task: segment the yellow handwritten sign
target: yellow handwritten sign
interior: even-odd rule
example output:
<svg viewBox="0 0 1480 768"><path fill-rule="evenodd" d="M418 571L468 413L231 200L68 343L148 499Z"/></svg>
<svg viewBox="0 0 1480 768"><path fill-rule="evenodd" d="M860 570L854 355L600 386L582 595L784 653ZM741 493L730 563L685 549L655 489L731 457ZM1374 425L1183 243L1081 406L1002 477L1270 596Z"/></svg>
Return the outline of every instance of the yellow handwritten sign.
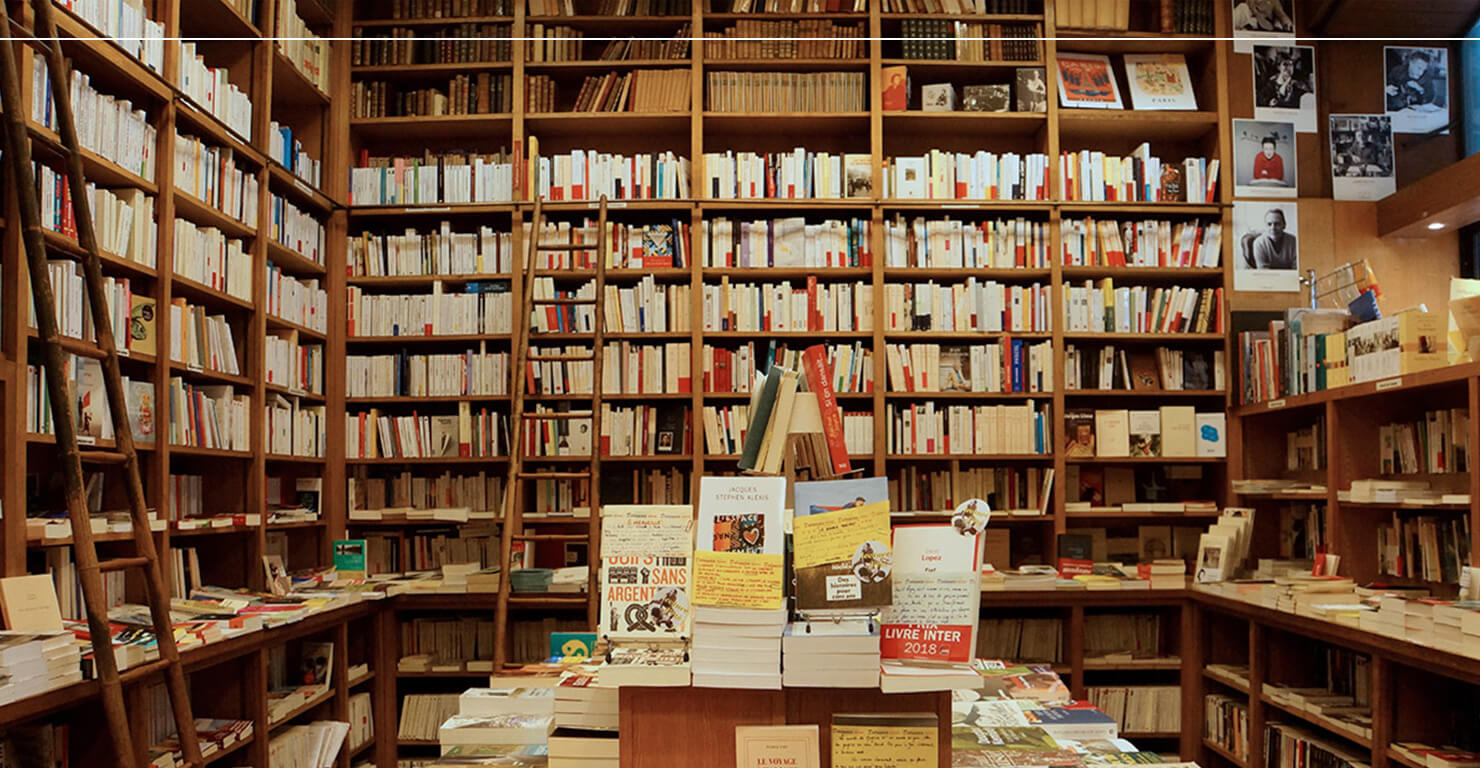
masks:
<svg viewBox="0 0 1480 768"><path fill-rule="evenodd" d="M895 727L834 724L831 729L832 768L937 768L939 760L937 728L928 726Z"/></svg>
<svg viewBox="0 0 1480 768"><path fill-rule="evenodd" d="M762 609L774 609L782 606L783 555L702 551L694 552L694 604L701 605Z"/></svg>
<svg viewBox="0 0 1480 768"><path fill-rule="evenodd" d="M888 501L881 501L819 514L796 517L793 521L794 568L803 568L838 562L850 562L861 543L873 541L888 547L891 537Z"/></svg>

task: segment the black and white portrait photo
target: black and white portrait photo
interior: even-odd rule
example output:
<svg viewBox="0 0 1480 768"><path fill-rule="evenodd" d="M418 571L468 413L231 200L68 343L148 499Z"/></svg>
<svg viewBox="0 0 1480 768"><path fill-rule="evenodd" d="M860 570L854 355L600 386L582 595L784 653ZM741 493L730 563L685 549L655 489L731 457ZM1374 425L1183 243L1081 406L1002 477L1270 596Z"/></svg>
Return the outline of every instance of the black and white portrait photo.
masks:
<svg viewBox="0 0 1480 768"><path fill-rule="evenodd" d="M1392 119L1392 130L1396 133L1425 133L1441 129L1449 123L1448 93L1449 89L1447 50L1442 48L1422 48L1387 46L1384 50L1385 75L1384 84L1385 111Z"/></svg>
<svg viewBox="0 0 1480 768"><path fill-rule="evenodd" d="M1235 261L1234 290L1242 291L1294 292L1299 290L1299 264L1297 203L1293 201L1235 201L1233 209L1234 243L1236 251Z"/></svg>
<svg viewBox="0 0 1480 768"><path fill-rule="evenodd" d="M1396 188L1394 155L1391 118L1387 115L1333 114L1330 118L1330 143L1333 189L1333 198L1337 200L1377 200L1393 193Z"/></svg>
<svg viewBox="0 0 1480 768"><path fill-rule="evenodd" d="M1294 9L1292 0L1236 0L1233 7L1234 50L1240 53L1251 53L1253 46L1259 42L1270 44L1276 42L1271 38L1288 38L1293 42L1295 32Z"/></svg>
<svg viewBox="0 0 1480 768"><path fill-rule="evenodd" d="M1315 63L1315 49L1310 46L1283 46L1255 44L1253 48L1253 86L1255 101L1255 118L1259 120L1293 122L1298 133L1317 133L1317 105Z"/></svg>
<svg viewBox="0 0 1480 768"><path fill-rule="evenodd" d="M1235 119L1233 125L1235 197L1297 197L1297 164L1294 123Z"/></svg>

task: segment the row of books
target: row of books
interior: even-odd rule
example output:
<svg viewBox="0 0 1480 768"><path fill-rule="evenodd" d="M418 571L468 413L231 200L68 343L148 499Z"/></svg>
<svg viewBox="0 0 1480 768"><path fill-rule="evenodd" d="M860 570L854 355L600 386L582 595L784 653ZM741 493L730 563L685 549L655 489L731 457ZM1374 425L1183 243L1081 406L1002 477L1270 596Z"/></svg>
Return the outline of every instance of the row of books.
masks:
<svg viewBox="0 0 1480 768"><path fill-rule="evenodd" d="M609 200L656 199L683 199L689 197L689 164L687 159L669 151L628 155L575 149L565 154L544 157L538 153L538 138L531 136L529 142L531 183L527 186L532 195L550 201L577 200L596 200L604 196Z"/></svg>
<svg viewBox="0 0 1480 768"><path fill-rule="evenodd" d="M683 60L688 58L691 38L690 26L686 23L678 29L670 39L622 39L609 41L598 57L602 61L647 60Z"/></svg>
<svg viewBox="0 0 1480 768"><path fill-rule="evenodd" d="M174 274L247 302L252 302L252 256L241 240L229 237L213 227L199 225L186 219L176 218L174 222Z"/></svg>
<svg viewBox="0 0 1480 768"><path fill-rule="evenodd" d="M887 428L886 451L893 454L934 455L960 455L1045 454L1051 451L1048 422L1049 408L1047 404L1001 405L940 405L928 402L921 404L889 404L887 408Z"/></svg>
<svg viewBox="0 0 1480 768"><path fill-rule="evenodd" d="M609 333L655 332L683 332L692 329L690 300L691 290L689 285L659 285L648 274L632 287L605 286L604 306L604 330ZM542 331L555 330L555 324L536 321L536 328Z"/></svg>
<svg viewBox="0 0 1480 768"><path fill-rule="evenodd" d="M712 7L712 12L723 13L816 13L867 12L866 0L718 0Z"/></svg>
<svg viewBox="0 0 1480 768"><path fill-rule="evenodd" d="M1180 686L1089 686L1085 691L1088 701L1114 719L1122 731L1129 732L1180 735L1182 706Z"/></svg>
<svg viewBox="0 0 1480 768"><path fill-rule="evenodd" d="M1049 199L1049 158L1041 153L993 153L982 150L972 153L931 150L920 156L902 156L886 158L884 169L884 197L897 199L1042 201Z"/></svg>
<svg viewBox="0 0 1480 768"><path fill-rule="evenodd" d="M503 202L512 200L516 188L512 156L502 150L496 153L426 153L421 156L373 156L363 150L351 172L350 188L351 204L358 206L383 205L420 205Z"/></svg>
<svg viewBox="0 0 1480 768"><path fill-rule="evenodd" d="M994 514L1005 515L1020 513L1039 515L1044 513L1053 481L1053 470L1035 467L1021 468L993 467L963 467L954 472L950 469L932 470L916 466L901 466L888 479L891 503L902 511L913 513L949 513L962 501L975 498L987 501ZM1007 556L993 561L988 550L987 562L1008 562ZM1029 655L1020 658L1040 660L1045 657ZM1015 649L1010 655L1019 656ZM978 655L987 652L979 649Z"/></svg>
<svg viewBox="0 0 1480 768"><path fill-rule="evenodd" d="M400 234L363 232L348 239L347 268L349 277L377 277L433 275L476 275L512 272L512 233L494 231L491 227L481 226L474 232L456 232L449 221L442 221L438 230L422 231L409 228Z"/></svg>
<svg viewBox="0 0 1480 768"><path fill-rule="evenodd" d="M265 374L265 383L271 386L283 387L291 391L319 395L324 394L324 348L322 344L300 344L296 330L269 330L264 338Z"/></svg>
<svg viewBox="0 0 1480 768"><path fill-rule="evenodd" d="M230 81L229 67L209 67L204 56L199 53L199 42L183 42L179 66L179 90L193 101L195 105L216 118L240 137L251 137L253 133L253 105L250 96Z"/></svg>
<svg viewBox="0 0 1480 768"><path fill-rule="evenodd" d="M198 386L186 383L181 377L171 377L168 392L169 419L168 424L168 438L171 445L220 450L245 452L250 450L250 396L239 394L229 385Z"/></svg>
<svg viewBox="0 0 1480 768"><path fill-rule="evenodd" d="M602 456L644 456L689 454L693 451L690 413L687 405L648 405L618 406L603 402L600 417L600 451Z"/></svg>
<svg viewBox="0 0 1480 768"><path fill-rule="evenodd" d="M1195 406L1162 406L1156 410L1098 409L1068 409L1065 414L1066 455L1072 458L1107 457L1221 457L1226 455L1226 415L1221 412L1197 412Z"/></svg>
<svg viewBox="0 0 1480 768"><path fill-rule="evenodd" d="M511 0L392 0L390 4L391 15L385 18L397 20L417 20L440 19L455 20L459 18L486 16L513 16L514 6Z"/></svg>
<svg viewBox="0 0 1480 768"><path fill-rule="evenodd" d="M674 342L647 345L624 341L607 343L601 350L603 382L602 391L608 394L687 393L691 391L691 342ZM564 365L570 371L571 362L546 361L556 366Z"/></svg>
<svg viewBox="0 0 1480 768"><path fill-rule="evenodd" d="M301 404L297 397L288 397L275 393L267 393L265 428L267 452L272 454L322 458L326 456L327 444L327 427L325 407Z"/></svg>
<svg viewBox="0 0 1480 768"><path fill-rule="evenodd" d="M447 24L424 36L418 36L419 27L353 28L351 46L351 66L401 66L431 64L476 63L510 61L512 57L512 24L463 22Z"/></svg>
<svg viewBox="0 0 1480 768"><path fill-rule="evenodd" d="M280 0L274 16L277 48L293 67L316 88L321 92L328 93L331 80L330 64L331 50L328 39L319 36L299 14L296 7L297 0Z"/></svg>
<svg viewBox="0 0 1480 768"><path fill-rule="evenodd" d="M1063 300L1065 328L1071 332L1122 333L1223 333L1225 308L1223 288L1161 287L1137 286L1115 288L1113 278L1104 278L1098 282L1086 281L1083 286L1065 285Z"/></svg>
<svg viewBox="0 0 1480 768"><path fill-rule="evenodd" d="M93 216L94 232L100 250L149 267L155 266L157 255L157 231L154 218L154 199L141 190L129 188L103 189L89 183L86 188L87 199ZM33 165L37 179L42 225L52 231L73 239L77 238L76 222L70 188L64 174L38 163Z"/></svg>
<svg viewBox="0 0 1480 768"><path fill-rule="evenodd" d="M970 277L963 283L937 283L932 280L924 283L885 284L883 309L886 331L907 331L1049 332L1052 328L1050 293L1051 287L1043 284L1015 285Z"/></svg>
<svg viewBox="0 0 1480 768"><path fill-rule="evenodd" d="M798 146L789 152L758 152L740 151L708 152L703 157L703 188L709 199L792 199L868 197L872 192L872 158L867 154L840 154L810 151Z"/></svg>
<svg viewBox="0 0 1480 768"><path fill-rule="evenodd" d="M1382 575L1448 584L1458 583L1469 558L1472 542L1468 517L1461 515L1419 515L1405 516L1394 512L1391 522L1376 525L1376 548L1378 571Z"/></svg>
<svg viewBox="0 0 1480 768"><path fill-rule="evenodd" d="M1249 755L1249 716L1247 703L1241 699L1237 699L1223 694L1207 694L1204 698L1204 737L1233 756L1237 760L1247 760Z"/></svg>
<svg viewBox="0 0 1480 768"><path fill-rule="evenodd" d="M86 618L84 597L70 547L57 547L45 549L47 569L51 574L62 619L80 621ZM125 580L122 572L106 572L102 575L105 609L113 609L126 603Z"/></svg>
<svg viewBox="0 0 1480 768"><path fill-rule="evenodd" d="M562 406L553 408L538 403L533 410L521 417L522 431L518 438L523 442L522 455L529 457L588 457L593 455L592 411L588 409L580 410Z"/></svg>
<svg viewBox="0 0 1480 768"><path fill-rule="evenodd" d="M682 69L637 69L622 73L613 72L585 77L571 109L558 111L584 112L637 112L642 113L687 111L690 104L689 71ZM556 111L552 103L531 106L532 111ZM530 76L531 81L541 76Z"/></svg>
<svg viewBox="0 0 1480 768"><path fill-rule="evenodd" d="M165 25L152 19L147 15L145 6L125 0L57 0L59 6L77 15L144 65L158 73L163 73Z"/></svg>
<svg viewBox="0 0 1480 768"><path fill-rule="evenodd" d="M704 249L703 267L802 267L827 268L867 267L872 265L872 221L856 218L846 220L830 219L810 224L805 217L735 221L723 216L701 222L701 241Z"/></svg>
<svg viewBox="0 0 1480 768"><path fill-rule="evenodd" d="M504 395L508 393L509 371L509 352L488 352L485 344L480 344L477 351L470 349L462 353L414 354L404 350L391 354L369 355L349 355L346 359L346 396L352 398L389 397L446 397L468 395Z"/></svg>
<svg viewBox="0 0 1480 768"><path fill-rule="evenodd" d="M598 233L596 220L583 217L580 222L546 222L538 238L533 237L532 222L523 222L523 239L527 255L532 245L589 244L590 248L567 251L563 250L539 252L535 257L540 269L594 269L599 259L600 243L604 240L608 247L608 268L673 268L689 266L690 224L675 218L663 224L628 224L608 220L605 233Z"/></svg>
<svg viewBox="0 0 1480 768"><path fill-rule="evenodd" d="M1186 267L1215 268L1221 265L1222 227L1220 222L1174 222L1166 220L1118 221L1087 219L1065 219L1061 225L1061 263L1067 266L1141 267Z"/></svg>
<svg viewBox="0 0 1480 768"><path fill-rule="evenodd" d="M703 349L702 373L705 393L751 392L757 375L774 365L795 370L802 365L802 350L787 347L784 343L778 346L773 339L768 348L758 353L754 342L746 342L733 349L716 347L706 344ZM850 344L823 344L821 352L829 377L829 385L835 393L866 393L874 391L874 375L871 351L861 341Z"/></svg>
<svg viewBox="0 0 1480 768"><path fill-rule="evenodd" d="M528 393L542 395L591 394L594 375L594 360L571 360L545 359L541 358L578 358L590 352L589 346L576 345L564 347L546 347L530 345L529 356L536 359L527 360L523 373Z"/></svg>
<svg viewBox="0 0 1480 768"><path fill-rule="evenodd" d="M866 112L869 105L865 74L860 72L754 72L712 71L706 73L707 110L714 112ZM683 71L685 82L689 72Z"/></svg>
<svg viewBox="0 0 1480 768"><path fill-rule="evenodd" d="M800 20L742 20L721 30L705 32L704 52L706 61L742 59L859 59L868 56L865 23L839 24L827 19L804 19Z"/></svg>
<svg viewBox="0 0 1480 768"><path fill-rule="evenodd" d="M368 294L356 286L348 286L346 333L350 336L416 336L502 334L510 334L513 309L507 283L467 283L464 293L442 293L440 284L434 284L432 292L427 294Z"/></svg>
<svg viewBox="0 0 1480 768"><path fill-rule="evenodd" d="M399 458L429 458L458 456L489 457L508 455L508 416L480 408L474 412L470 403L460 402L457 414L428 416L418 415L382 415L378 409L349 414L345 421L346 458L356 459Z"/></svg>
<svg viewBox="0 0 1480 768"><path fill-rule="evenodd" d="M1379 425L1377 453L1378 459L1377 473L1381 475L1455 473L1468 472L1469 439L1468 432L1468 410L1464 408L1425 411L1421 420L1403 421Z"/></svg>
<svg viewBox="0 0 1480 768"><path fill-rule="evenodd" d="M689 0L601 0L593 7L584 5L577 9L573 0L528 0L528 16L568 16L589 14L594 11L595 15L618 16L686 16L691 13Z"/></svg>
<svg viewBox="0 0 1480 768"><path fill-rule="evenodd" d="M903 59L928 60L1035 62L1042 59L1042 25L1038 23L965 22L946 19L906 18L900 23L900 54Z"/></svg>
<svg viewBox="0 0 1480 768"><path fill-rule="evenodd" d="M1065 385L1069 391L1175 391L1188 390L1221 392L1226 386L1226 369L1223 350L1182 349L1159 347L1149 351L1135 348L1129 350L1111 345L1089 348L1067 343L1065 349Z"/></svg>
<svg viewBox="0 0 1480 768"><path fill-rule="evenodd" d="M197 518L204 515L204 478L200 475L187 475L171 473L167 482L165 511L167 520L176 521L188 518ZM184 595L189 593L182 591L174 594Z"/></svg>
<svg viewBox="0 0 1480 768"><path fill-rule="evenodd" d="M238 168L233 150L211 146L194 137L176 132L174 157L176 165L174 184L177 189L190 195L234 219L250 226L256 226L258 213L258 183L256 174Z"/></svg>
<svg viewBox="0 0 1480 768"><path fill-rule="evenodd" d="M65 259L47 261L47 270L53 289L53 308L59 334L67 337L95 341L94 316L86 292L79 262ZM153 307L153 298L133 294L131 281L127 278L104 277L103 282L103 298L109 309L108 317L114 334L115 347L122 351L132 351L134 347L133 334L128 331L136 306L141 313L144 307ZM28 327L38 328L33 295L28 292L25 298L28 308ZM140 353L154 353L141 344Z"/></svg>
<svg viewBox="0 0 1480 768"><path fill-rule="evenodd" d="M1022 218L989 221L929 220L920 216L906 222L901 214L885 223L885 268L1028 268L1043 269L1049 267L1050 236L1049 223Z"/></svg>
<svg viewBox="0 0 1480 768"><path fill-rule="evenodd" d="M101 364L94 360L69 356L67 377L75 394L73 402L74 419L80 438L113 439L111 413L106 395ZM134 440L141 444L153 444L156 416L154 407L155 397L154 386L152 382L131 380L125 375L122 379L128 418ZM46 385L44 368L35 364L27 366L27 392L25 430L32 434L55 434L50 393Z"/></svg>
<svg viewBox="0 0 1480 768"><path fill-rule="evenodd" d="M68 60L67 65L71 74L69 93L75 119L75 129L79 145L151 182L155 179L157 130L145 110L136 107L132 101L101 92L93 86L90 76L73 67L74 62ZM31 120L60 135L52 93L50 75L45 58L39 53L33 53L31 108Z"/></svg>
<svg viewBox="0 0 1480 768"><path fill-rule="evenodd" d="M492 662L495 652L494 622L490 619L466 619L454 617L450 618L415 618L400 624L400 646L402 657L422 655L430 657L434 664L477 662L485 662L490 669L484 670L481 666L465 667L468 671L492 671Z"/></svg>
<svg viewBox="0 0 1480 768"><path fill-rule="evenodd" d="M733 456L741 453L750 427L750 407L746 405L728 406L705 406L702 414L706 452L714 456ZM874 417L872 413L863 412L841 411L840 415L842 440L845 451L850 455L869 454L873 452L874 442Z"/></svg>
<svg viewBox="0 0 1480 768"><path fill-rule="evenodd" d="M238 349L235 345L231 324L225 315L208 315L205 307L188 303L186 299L176 298L170 306L170 359L193 370L208 370L236 376L242 374Z"/></svg>
<svg viewBox="0 0 1480 768"><path fill-rule="evenodd" d="M1099 151L1089 150L1062 152L1059 167L1059 188L1064 200L1087 202L1167 202L1208 203L1216 201L1217 183L1220 160L1190 157L1180 162L1166 162L1150 154L1150 144L1142 143L1129 156L1119 157Z"/></svg>
<svg viewBox="0 0 1480 768"><path fill-rule="evenodd" d="M281 165L300 179L315 187L321 186L322 168L321 161L313 157L308 151L301 138L294 136L291 126L281 124L274 120L269 124L269 157Z"/></svg>
<svg viewBox="0 0 1480 768"><path fill-rule="evenodd" d="M891 392L989 392L996 393L1051 392L1053 388L1053 354L1051 342L1030 343L1018 338L998 343L957 346L923 343L910 344L894 343L886 344L886 362Z"/></svg>
<svg viewBox="0 0 1480 768"><path fill-rule="evenodd" d="M372 477L362 472L348 478L349 520L354 521L377 521L400 516L409 520L424 519L429 521L448 520L458 522L499 517L502 513L504 473L482 471L470 474L455 474L449 470L432 477L418 476L404 470L388 477ZM461 528L459 532L470 532L473 528Z"/></svg>
<svg viewBox="0 0 1480 768"><path fill-rule="evenodd" d="M449 79L445 87L426 86L415 88L402 88L393 82L376 80L358 80L353 83L350 96L351 114L354 119L508 113L512 111L512 77L507 74L482 72L456 75Z"/></svg>
<svg viewBox="0 0 1480 768"><path fill-rule="evenodd" d="M298 325L321 334L327 333L328 316L327 307L327 293L318 279L298 279L284 272L281 267L268 260L267 265L265 310L269 315Z"/></svg>
<svg viewBox="0 0 1480 768"><path fill-rule="evenodd" d="M274 733L268 742L267 753L271 765L287 768L319 768L334 765L345 743L350 726L348 722L318 720L305 725L292 725Z"/></svg>
<svg viewBox="0 0 1480 768"><path fill-rule="evenodd" d="M871 288L864 282L820 284L813 277L800 284L784 281L777 283L731 283L727 275L719 285L703 285L704 331L871 331L873 326Z"/></svg>
<svg viewBox="0 0 1480 768"><path fill-rule="evenodd" d="M323 265L326 253L324 224L314 216L302 210L282 196L271 194L269 200L268 234L273 241L317 264Z"/></svg>
<svg viewBox="0 0 1480 768"><path fill-rule="evenodd" d="M1051 664L1063 662L1065 641L1064 620L1059 618L992 617L980 619L978 626L976 657L1010 659Z"/></svg>

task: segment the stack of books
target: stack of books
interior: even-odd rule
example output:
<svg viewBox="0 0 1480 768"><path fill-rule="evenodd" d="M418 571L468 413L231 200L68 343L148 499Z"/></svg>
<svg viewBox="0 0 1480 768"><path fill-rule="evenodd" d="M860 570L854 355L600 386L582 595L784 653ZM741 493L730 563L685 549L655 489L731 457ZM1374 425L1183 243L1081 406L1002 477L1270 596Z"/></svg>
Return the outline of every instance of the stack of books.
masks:
<svg viewBox="0 0 1480 768"><path fill-rule="evenodd" d="M787 625L787 612L785 608L770 610L697 606L695 610L692 647L690 653L693 671L693 685L697 687L780 689L782 685L781 664L782 637Z"/></svg>
<svg viewBox="0 0 1480 768"><path fill-rule="evenodd" d="M782 681L786 687L875 688L879 685L880 667L879 627L870 619L854 619L835 621L823 619L815 621L797 621L788 625L782 638Z"/></svg>

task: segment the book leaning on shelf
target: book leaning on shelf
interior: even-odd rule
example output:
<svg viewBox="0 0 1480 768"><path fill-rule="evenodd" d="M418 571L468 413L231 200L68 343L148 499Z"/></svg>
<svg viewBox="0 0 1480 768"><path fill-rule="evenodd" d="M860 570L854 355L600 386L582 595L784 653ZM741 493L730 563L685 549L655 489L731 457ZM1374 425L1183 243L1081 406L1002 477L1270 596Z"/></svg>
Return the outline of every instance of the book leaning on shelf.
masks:
<svg viewBox="0 0 1480 768"><path fill-rule="evenodd" d="M825 19L779 20L746 19L738 21L720 31L706 31L704 44L705 60L814 58L821 59L861 59L867 56L865 22L842 24Z"/></svg>
<svg viewBox="0 0 1480 768"><path fill-rule="evenodd" d="M322 395L324 378L324 348L322 344L299 344L298 330L268 329L264 339L265 383L270 387L285 387L289 392Z"/></svg>
<svg viewBox="0 0 1480 768"><path fill-rule="evenodd" d="M597 200L604 196L610 200L681 199L689 197L688 181L689 175L688 159L669 151L630 155L575 149L563 154L544 156L539 153L538 138L531 136L529 140L529 171L531 196L551 201Z"/></svg>
<svg viewBox="0 0 1480 768"><path fill-rule="evenodd" d="M1096 349L1067 344L1065 348L1066 387L1071 390L1204 391L1223 391L1226 386L1226 364L1223 350L1176 349L1167 347L1158 347L1151 351L1134 348L1129 350L1108 344Z"/></svg>
<svg viewBox="0 0 1480 768"><path fill-rule="evenodd" d="M1048 224L1019 217L1015 219L975 222L952 220L929 220L918 216L908 222L899 214L885 223L885 268L1047 268L1050 237Z"/></svg>
<svg viewBox="0 0 1480 768"><path fill-rule="evenodd" d="M370 66L506 62L512 59L512 24L460 22L450 18L448 24L432 31L419 34L419 28L410 26L370 29L355 26L351 46L351 66Z"/></svg>
<svg viewBox="0 0 1480 768"><path fill-rule="evenodd" d="M157 229L155 225L154 198L135 188L103 189L89 183L86 188L98 246L101 251L150 267L155 266L157 257ZM33 167L37 179L42 227L75 241L77 237L76 223L70 188L65 175L37 162Z"/></svg>
<svg viewBox="0 0 1480 768"><path fill-rule="evenodd" d="M348 313L346 331L349 336L414 336L504 334L511 333L512 302L507 282L467 283L464 293L442 293L441 283L434 283L429 294L368 294L356 286L348 287Z"/></svg>
<svg viewBox="0 0 1480 768"><path fill-rule="evenodd" d="M1029 343L1019 338L996 343L957 346L934 344L886 344L886 360L891 392L1050 392L1053 388L1053 358L1051 342Z"/></svg>
<svg viewBox="0 0 1480 768"><path fill-rule="evenodd" d="M1188 267L1215 268L1221 265L1222 227L1221 222L1172 222L1167 220L1117 221L1087 219L1065 220L1062 225L1062 263L1067 266L1150 267Z"/></svg>
<svg viewBox="0 0 1480 768"><path fill-rule="evenodd" d="M1049 310L1051 287L1037 283L1026 285L1005 284L990 280L979 282L971 276L964 283L940 284L930 281L925 283L885 284L884 307L887 331L920 331L1049 332L1052 328Z"/></svg>
<svg viewBox="0 0 1480 768"><path fill-rule="evenodd" d="M1159 287L1137 286L1115 288L1113 278L1104 278L1097 282L1088 280L1081 286L1065 285L1063 298L1065 327L1071 332L1120 333L1224 333L1224 288Z"/></svg>
<svg viewBox="0 0 1480 768"><path fill-rule="evenodd" d="M621 73L613 72L600 75L586 76L569 112L628 112L647 113L688 111L690 104L690 71L686 69L639 69ZM536 112L568 111L556 109L553 94L555 90L552 82L543 85L548 97L529 105L529 111ZM528 90L532 95L540 90L539 81L550 79L543 76L530 76Z"/></svg>
<svg viewBox="0 0 1480 768"><path fill-rule="evenodd" d="M1168 162L1151 155L1149 143L1142 143L1129 156L1119 157L1091 150L1061 152L1059 186L1065 200L1085 202L1171 202L1208 203L1216 201L1217 184L1220 160L1190 157L1180 162Z"/></svg>
<svg viewBox="0 0 1480 768"><path fill-rule="evenodd" d="M803 351L772 341L758 353L754 342L747 342L732 349L705 345L703 351L702 373L705 393L747 393L753 391L753 385L772 365L796 370L802 363ZM874 388L872 353L861 340L852 344L824 345L825 360L830 377L830 385L835 393L871 393Z"/></svg>
<svg viewBox="0 0 1480 768"><path fill-rule="evenodd" d="M491 395L495 396L508 394L510 359L508 352L488 352L486 342L480 342L477 351L470 349L462 353L416 354L406 349L392 354L370 355L348 355L346 362L346 396L352 398L397 397L439 397Z"/></svg>
<svg viewBox="0 0 1480 768"><path fill-rule="evenodd" d="M436 231L419 231L410 229L398 234L364 232L348 239L347 269L350 277L416 276L423 275L475 275L505 273L511 272L513 260L511 232L497 232L490 227L480 226L476 232L455 232L450 222L444 221Z"/></svg>
<svg viewBox="0 0 1480 768"><path fill-rule="evenodd" d="M132 101L101 92L93 86L89 75L73 67L74 62L68 60L67 65L71 74L69 93L76 122L75 128L79 145L149 181L155 180L157 128L149 122L148 112L134 106ZM46 59L40 53L33 53L32 109L31 120L59 134Z"/></svg>
<svg viewBox="0 0 1480 768"><path fill-rule="evenodd" d="M597 59L604 61L649 60L685 60L689 58L689 48L692 37L690 25L685 23L668 39L625 39L609 41Z"/></svg>
<svg viewBox="0 0 1480 768"><path fill-rule="evenodd" d="M941 455L982 454L1045 454L1051 451L1048 427L1049 406L1045 404L1003 405L944 405L929 402L921 404L889 404L887 414L887 451L892 454Z"/></svg>
<svg viewBox="0 0 1480 768"><path fill-rule="evenodd" d="M350 191L352 205L393 205L398 206L510 202L520 188L522 173L515 173L514 156L501 149L494 153L473 153L453 152L438 154L429 151L420 157L400 156L371 156L367 150L360 153L355 167L351 168Z"/></svg>
<svg viewBox="0 0 1480 768"><path fill-rule="evenodd" d="M509 434L507 416L482 407L475 412L469 402L459 402L457 414L421 415L384 415L378 409L348 414L345 424L346 457L354 459L468 457L491 457L507 455Z"/></svg>
<svg viewBox="0 0 1480 768"><path fill-rule="evenodd" d="M1049 199L1049 161L1045 154L992 153L982 150L971 153L932 150L919 156L900 156L886 158L884 168L884 197L892 199L999 200L1039 201Z"/></svg>
<svg viewBox="0 0 1480 768"><path fill-rule="evenodd" d="M702 414L706 452L713 456L736 456L741 453L746 437L749 433L751 408L746 405L728 406L704 406ZM843 450L850 455L869 454L873 453L874 414L870 412L842 411L840 415Z"/></svg>
<svg viewBox="0 0 1480 768"><path fill-rule="evenodd" d="M735 221L722 217L704 220L701 225L705 267L805 267L828 268L869 267L873 262L871 249L872 221L857 218L846 221L831 219L809 224L805 217L746 221Z"/></svg>
<svg viewBox="0 0 1480 768"><path fill-rule="evenodd" d="M703 190L709 199L834 199L871 197L873 193L872 160L867 153L844 153L814 152L798 147L791 151L773 153L742 151L708 152L703 157Z"/></svg>
<svg viewBox="0 0 1480 768"><path fill-rule="evenodd" d="M218 68L207 65L204 57L197 52L201 44L193 42L183 42L180 56L179 89L199 108L214 116L240 137L251 137L254 107L249 96L229 80L230 73L227 68Z"/></svg>

